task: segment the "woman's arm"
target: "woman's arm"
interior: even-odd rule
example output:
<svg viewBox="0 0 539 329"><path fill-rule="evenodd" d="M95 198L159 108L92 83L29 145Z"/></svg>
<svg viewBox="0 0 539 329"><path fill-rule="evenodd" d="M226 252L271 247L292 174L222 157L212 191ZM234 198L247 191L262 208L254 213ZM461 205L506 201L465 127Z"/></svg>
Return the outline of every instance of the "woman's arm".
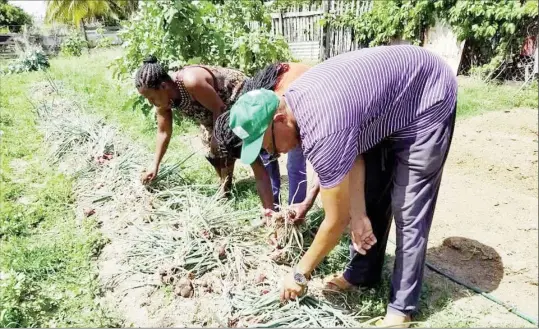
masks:
<svg viewBox="0 0 539 329"><path fill-rule="evenodd" d="M315 174L312 181L311 186L307 192L306 198L303 202L289 206L291 207L289 208L295 212L291 219L295 222L301 223L305 220L306 215L310 210L314 204L320 190L318 175Z"/></svg>
<svg viewBox="0 0 539 329"><path fill-rule="evenodd" d="M314 174L310 189L308 190L306 198L304 202L308 208L307 207L307 211L311 209L312 205L313 206L316 199L320 190L320 186L318 176L317 174Z"/></svg>
<svg viewBox="0 0 539 329"><path fill-rule="evenodd" d="M145 184L149 182L154 179L158 172L161 161L165 153L166 153L173 129L173 121L172 110L168 108L166 109L159 109L159 107L156 111L157 126L156 145L155 153L154 158L154 162L152 166L148 172L143 176L143 183Z"/></svg>
<svg viewBox="0 0 539 329"><path fill-rule="evenodd" d="M269 209L273 210L274 207L273 202L273 196L271 182L269 175L266 170L261 160L257 159L251 166L255 177L256 185L258 193L262 203L263 209Z"/></svg>
<svg viewBox="0 0 539 329"><path fill-rule="evenodd" d="M203 106L213 112L213 122L215 122L218 116L225 111L226 107L223 101L217 93L213 84L213 77L204 69L195 67L190 69L183 74L183 82L187 90L193 98Z"/></svg>

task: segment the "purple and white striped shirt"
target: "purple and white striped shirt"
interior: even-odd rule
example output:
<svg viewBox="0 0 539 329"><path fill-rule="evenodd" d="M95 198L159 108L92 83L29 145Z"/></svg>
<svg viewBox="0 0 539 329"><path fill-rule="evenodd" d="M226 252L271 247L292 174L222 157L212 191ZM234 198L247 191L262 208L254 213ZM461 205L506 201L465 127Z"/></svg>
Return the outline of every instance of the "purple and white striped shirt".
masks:
<svg viewBox="0 0 539 329"><path fill-rule="evenodd" d="M321 186L328 189L339 184L351 169L358 154L362 154L386 138L399 139L411 137L429 132L443 122L455 109L457 89L456 79L450 67L439 57L421 47L413 46L381 46L346 53L332 58L310 69L296 80L284 94L287 103L296 118L305 157L310 161L319 177Z"/></svg>

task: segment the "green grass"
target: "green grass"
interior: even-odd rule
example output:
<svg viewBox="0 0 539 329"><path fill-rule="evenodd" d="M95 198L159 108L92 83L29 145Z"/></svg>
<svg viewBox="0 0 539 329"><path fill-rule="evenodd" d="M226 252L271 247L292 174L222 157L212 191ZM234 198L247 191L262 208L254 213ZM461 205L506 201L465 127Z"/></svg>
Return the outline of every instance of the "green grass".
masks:
<svg viewBox="0 0 539 329"><path fill-rule="evenodd" d="M47 164L42 138L35 125L35 116L26 96L30 84L42 78L40 72L2 78L0 105L1 154L0 191L0 327L88 327L117 325L94 300L99 293L96 268L92 261L105 243L94 220L86 220L81 223L77 222L73 209L72 181Z"/></svg>
<svg viewBox="0 0 539 329"><path fill-rule="evenodd" d="M496 84L488 83L468 77L459 77L459 88L457 110L458 116L463 118L484 113L490 111L505 110L515 108L530 108L537 109L538 104L537 81L528 86L521 89L521 84L515 83Z"/></svg>
<svg viewBox="0 0 539 329"><path fill-rule="evenodd" d="M72 210L71 181L46 164L41 136L35 127L35 117L24 94L35 81L46 81L47 77L42 72L9 77L2 82L0 123L4 132L2 139L2 206L0 210L1 257L0 263L2 274L11 273L10 280L1 280L0 297L2 310L7 310L0 323L5 326L111 326L115 323L93 302L98 290L92 258L98 253L104 242L93 222L77 223ZM56 58L51 60L50 78L62 85L62 92L70 93L70 99L77 99L79 105L103 117L135 142L146 147L149 152L153 152L155 140L155 124L151 118L124 106L135 89L131 80L120 83L113 79L108 64L121 53L113 49L84 55L79 58ZM537 108L537 87L519 90L519 86L486 84L469 78L459 78L458 116L463 118L486 112L521 107ZM473 323L446 311L452 300L449 290L427 281L422 298L420 319L429 321L439 326L468 326ZM389 270L379 288L352 297L349 301L354 303L367 315L375 316L383 314L387 300ZM260 204L249 169L242 165L236 172L235 207L239 209L252 209ZM197 126L192 122L185 120L175 124L173 136L165 160L178 160L188 156L186 136L197 133ZM192 182L200 184L217 183L213 169L203 157L194 156L182 167L182 175ZM347 239L343 238L339 247L326 260L320 270L320 275L340 271L346 261ZM32 201L30 205L22 205L21 197ZM16 158L25 161L25 168L20 167L23 162L13 162Z"/></svg>

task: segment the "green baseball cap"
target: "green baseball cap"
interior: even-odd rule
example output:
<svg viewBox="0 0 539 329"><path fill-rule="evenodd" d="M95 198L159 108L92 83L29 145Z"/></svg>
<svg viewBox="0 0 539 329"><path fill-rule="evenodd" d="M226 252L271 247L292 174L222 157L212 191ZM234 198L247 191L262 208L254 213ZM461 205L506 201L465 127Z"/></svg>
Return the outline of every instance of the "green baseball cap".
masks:
<svg viewBox="0 0 539 329"><path fill-rule="evenodd" d="M262 148L263 137L267 129L271 123L274 115L279 104L279 97L272 91L265 89L249 91L240 97L231 108L230 113L229 126L235 134L243 140L241 156L241 161L246 164L250 164L254 162L259 155Z"/></svg>

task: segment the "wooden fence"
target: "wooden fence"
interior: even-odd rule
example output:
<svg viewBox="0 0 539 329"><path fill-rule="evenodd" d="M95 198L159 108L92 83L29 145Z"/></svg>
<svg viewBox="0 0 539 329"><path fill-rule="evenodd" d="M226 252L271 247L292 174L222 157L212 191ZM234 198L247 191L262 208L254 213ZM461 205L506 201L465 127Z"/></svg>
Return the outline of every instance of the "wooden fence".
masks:
<svg viewBox="0 0 539 329"><path fill-rule="evenodd" d="M14 33L6 33L4 34L0 34L0 59L8 58L12 58L15 57L16 46L15 37L18 35Z"/></svg>
<svg viewBox="0 0 539 329"><path fill-rule="evenodd" d="M307 4L293 7L286 11L272 14L272 31L273 33L282 35L289 44L292 53L295 58L308 61L319 61L346 52L362 48L354 39L352 28L341 28L330 25L322 26L321 21L325 15L340 15L349 12L351 12L358 16L372 8L372 0L327 0L320 3L322 4Z"/></svg>

